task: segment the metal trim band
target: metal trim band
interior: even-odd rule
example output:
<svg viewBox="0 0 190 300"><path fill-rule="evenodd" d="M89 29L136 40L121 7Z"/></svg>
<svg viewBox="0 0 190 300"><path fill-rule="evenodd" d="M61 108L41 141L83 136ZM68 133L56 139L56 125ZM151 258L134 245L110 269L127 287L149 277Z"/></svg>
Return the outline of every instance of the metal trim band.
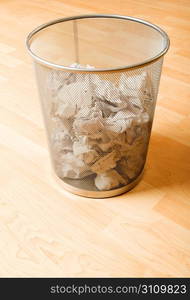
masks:
<svg viewBox="0 0 190 300"><path fill-rule="evenodd" d="M122 187L113 189L108 191L93 191L81 189L73 186L65 182L64 183L64 179L59 178L56 174L54 170L52 172L52 176L55 181L59 184L59 186L64 188L64 190L76 195L85 197L90 198L96 198L100 199L103 198L107 198L123 194L131 190L132 189L140 182L144 172L144 168L136 179L135 179L130 183Z"/></svg>
<svg viewBox="0 0 190 300"><path fill-rule="evenodd" d="M144 20L132 17L119 15L96 14L92 14L88 15L82 15L64 18L57 19L53 21L43 24L35 29L30 33L29 34L26 39L26 45L29 52L32 57L38 62L44 65L55 69L59 69L72 72L85 73L111 72L115 72L129 70L139 68L141 68L152 63L156 61L160 58L168 51L170 43L169 38L166 32L164 31L159 27L151 23ZM144 25L148 26L159 32L163 37L165 42L165 46L161 52L160 52L155 56L149 59L144 61L141 63L125 66L116 68L92 69L87 69L68 67L61 65L55 64L44 59L36 55L31 49L31 41L35 34L49 26L54 25L58 23L74 20L80 19L84 19L86 18L111 18L127 20L140 23Z"/></svg>

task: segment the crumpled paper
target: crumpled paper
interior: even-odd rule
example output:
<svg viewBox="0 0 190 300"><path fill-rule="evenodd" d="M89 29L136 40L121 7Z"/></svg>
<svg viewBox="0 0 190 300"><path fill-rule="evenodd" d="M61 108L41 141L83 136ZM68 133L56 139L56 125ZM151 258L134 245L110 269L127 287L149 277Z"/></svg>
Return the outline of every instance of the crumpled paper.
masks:
<svg viewBox="0 0 190 300"><path fill-rule="evenodd" d="M100 190L111 190L111 189L119 187L120 185L124 185L128 183L127 179L124 179L116 170L112 169L111 169L104 173L102 173L97 175L95 179L95 183L96 187Z"/></svg>
<svg viewBox="0 0 190 300"><path fill-rule="evenodd" d="M95 173L94 184L98 190L108 190L122 186L127 184L136 178L140 173L144 165L145 161L151 126L151 120L148 102L152 102L151 82L149 74L142 72L141 74L127 73L121 75L117 85L110 81L101 79L100 75L89 73L81 73L53 71L48 79L48 88L51 92L52 104L50 111L50 117L52 121L51 130L51 145L55 164L58 175L62 178L80 179ZM86 67L75 63L70 66L77 68ZM86 68L94 68L87 64Z"/></svg>

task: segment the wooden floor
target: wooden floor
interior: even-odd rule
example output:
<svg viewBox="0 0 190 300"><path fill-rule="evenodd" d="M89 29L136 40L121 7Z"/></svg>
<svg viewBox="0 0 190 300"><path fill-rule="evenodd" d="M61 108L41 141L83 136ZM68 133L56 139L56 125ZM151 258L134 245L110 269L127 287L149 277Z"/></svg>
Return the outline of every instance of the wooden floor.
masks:
<svg viewBox="0 0 190 300"><path fill-rule="evenodd" d="M190 25L190 0L103 0L90 1L80 0L0 0L0 89L1 93L0 108L0 277L8 276L24 277L35 276L54 277L58 276L65 277L133 277L190 277L190 272L190 82L190 41L189 37ZM134 190L121 196L108 199L88 199L72 195L61 189L53 179L51 170L44 129L31 60L26 51L24 41L28 32L38 25L55 18L88 13L107 13L128 15L142 18L161 26L170 35L171 47L165 59L154 123L145 173L142 181Z"/></svg>

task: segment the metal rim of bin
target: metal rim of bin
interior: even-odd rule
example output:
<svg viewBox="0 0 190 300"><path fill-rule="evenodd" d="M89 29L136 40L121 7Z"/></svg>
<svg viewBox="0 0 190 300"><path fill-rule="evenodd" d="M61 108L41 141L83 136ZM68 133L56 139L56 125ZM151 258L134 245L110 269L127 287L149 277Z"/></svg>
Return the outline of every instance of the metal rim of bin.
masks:
<svg viewBox="0 0 190 300"><path fill-rule="evenodd" d="M156 25L146 21L138 18L120 15L104 14L92 14L88 15L81 15L64 18L57 19L41 25L36 28L31 32L29 34L26 39L26 45L28 50L30 54L37 62L55 69L58 69L73 72L95 73L98 72L115 72L119 71L119 72L132 69L141 68L152 63L156 61L164 55L165 55L169 48L170 42L169 38L166 32ZM50 62L36 55L31 49L31 42L36 33L52 25L68 21L76 20L81 19L86 19L89 18L108 18L121 19L136 22L150 27L160 33L163 37L165 42L165 46L162 51L161 51L155 56L140 63L121 67L113 68L100 68L90 69L71 67L61 65Z"/></svg>
<svg viewBox="0 0 190 300"><path fill-rule="evenodd" d="M115 188L111 190L97 191L85 190L81 188L75 187L65 182L62 179L58 177L54 170L52 170L52 177L56 183L58 183L60 187L65 188L63 189L75 195L90 198L99 198L97 199L106 198L110 198L116 196L118 196L130 191L131 190L140 182L143 176L144 172L144 167L143 169L136 179L134 180L130 183L124 186L119 188Z"/></svg>

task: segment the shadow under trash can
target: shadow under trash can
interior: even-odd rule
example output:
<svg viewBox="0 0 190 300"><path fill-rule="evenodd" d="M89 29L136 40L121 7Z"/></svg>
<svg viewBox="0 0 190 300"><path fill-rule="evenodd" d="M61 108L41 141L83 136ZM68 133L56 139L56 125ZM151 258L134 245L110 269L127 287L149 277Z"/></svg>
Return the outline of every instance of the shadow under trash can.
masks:
<svg viewBox="0 0 190 300"><path fill-rule="evenodd" d="M52 164L56 174L66 189L73 193L84 196L99 198L108 197L120 194L133 188L141 178L146 158L158 90L163 58L169 47L169 40L167 35L161 28L142 20L130 17L115 15L86 15L55 20L41 26L30 33L27 38L27 45L29 52L33 58L48 138Z"/></svg>

